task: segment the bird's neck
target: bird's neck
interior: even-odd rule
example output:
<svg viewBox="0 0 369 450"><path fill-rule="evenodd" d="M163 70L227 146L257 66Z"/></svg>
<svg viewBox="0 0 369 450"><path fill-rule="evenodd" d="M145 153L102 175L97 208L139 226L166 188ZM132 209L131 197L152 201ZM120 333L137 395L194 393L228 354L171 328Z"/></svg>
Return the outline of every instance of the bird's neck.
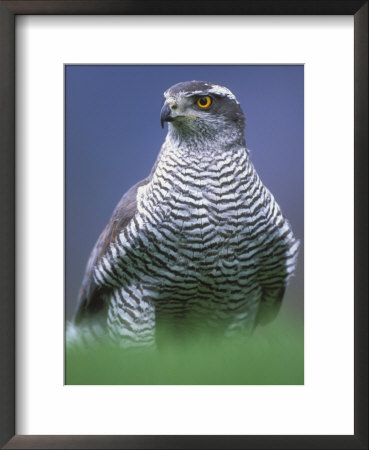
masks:
<svg viewBox="0 0 369 450"><path fill-rule="evenodd" d="M218 153L223 153L236 150L240 148L246 148L244 133L236 128L225 128L210 130L204 129L199 132L195 132L187 133L183 130L179 130L170 124L168 128L168 133L164 145L168 150L176 153L177 155L182 154L187 156L187 157L192 155L198 158L202 155L210 155Z"/></svg>
<svg viewBox="0 0 369 450"><path fill-rule="evenodd" d="M165 171L176 172L188 171L192 168L196 170L205 171L210 167L214 170L214 168L226 161L242 171L247 171L251 163L249 157L248 151L244 144L244 140L237 142L233 141L233 145L228 145L228 141L222 145L219 141L216 145L206 141L202 147L198 143L195 147L190 143L174 139L169 132L163 145L155 171L164 169Z"/></svg>

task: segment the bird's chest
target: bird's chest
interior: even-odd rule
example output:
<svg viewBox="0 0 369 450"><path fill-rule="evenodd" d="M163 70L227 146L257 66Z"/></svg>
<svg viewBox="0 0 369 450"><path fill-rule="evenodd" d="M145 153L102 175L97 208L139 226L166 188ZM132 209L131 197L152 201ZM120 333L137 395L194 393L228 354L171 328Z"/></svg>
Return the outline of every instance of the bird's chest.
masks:
<svg viewBox="0 0 369 450"><path fill-rule="evenodd" d="M142 198L140 209L148 233L155 237L155 245L162 254L162 258L172 267L200 269L206 272L213 272L224 261L236 261L238 249L238 242L247 232L244 219L240 213L245 202L245 198L241 184L234 176L235 167L230 167L222 171L216 163L194 169L176 170L159 172L158 178Z"/></svg>

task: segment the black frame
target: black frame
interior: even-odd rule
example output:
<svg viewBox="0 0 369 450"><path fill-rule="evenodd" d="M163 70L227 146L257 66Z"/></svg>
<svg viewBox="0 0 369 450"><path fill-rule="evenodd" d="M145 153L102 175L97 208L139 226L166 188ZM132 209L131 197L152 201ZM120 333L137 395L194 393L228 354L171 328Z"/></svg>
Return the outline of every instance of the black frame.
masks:
<svg viewBox="0 0 369 450"><path fill-rule="evenodd" d="M9 449L83 449L105 448L110 449L244 449L368 449L368 124L368 0L243 0L187 0L181 3L170 0L77 0L12 0L8 1L0 0L0 250L0 368L0 444ZM354 113L355 117L354 146L355 179L355 260L355 393L355 435L340 436L191 436L15 436L15 176L15 16L20 14L204 14L208 15L253 14L303 15L342 14L354 15L355 67Z"/></svg>

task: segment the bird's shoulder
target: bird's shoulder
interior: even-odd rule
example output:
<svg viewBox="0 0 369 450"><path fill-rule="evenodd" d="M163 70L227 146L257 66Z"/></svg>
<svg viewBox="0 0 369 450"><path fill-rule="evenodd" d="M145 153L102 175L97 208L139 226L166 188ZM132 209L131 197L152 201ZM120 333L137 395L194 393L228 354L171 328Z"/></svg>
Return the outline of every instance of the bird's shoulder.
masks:
<svg viewBox="0 0 369 450"><path fill-rule="evenodd" d="M110 220L101 234L96 245L96 262L104 255L110 244L116 239L119 234L129 223L135 214L137 207L137 194L138 188L145 185L150 181L150 176L131 187L122 197L114 210Z"/></svg>

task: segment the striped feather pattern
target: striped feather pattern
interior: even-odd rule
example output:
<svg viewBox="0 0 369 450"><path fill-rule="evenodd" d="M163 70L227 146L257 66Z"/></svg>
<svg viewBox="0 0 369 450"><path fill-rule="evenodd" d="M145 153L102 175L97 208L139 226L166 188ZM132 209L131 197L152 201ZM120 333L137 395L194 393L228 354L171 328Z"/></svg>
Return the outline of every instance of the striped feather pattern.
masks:
<svg viewBox="0 0 369 450"><path fill-rule="evenodd" d="M139 188L137 195L137 210L131 222L122 231L95 268L95 283L112 287L107 318L110 335L124 346L154 344L156 324L160 323L178 326L195 323L215 329L227 335L237 332L248 334L255 326L263 304L278 307L285 287L295 268L298 249L298 244L272 195L263 185L250 161L246 148L241 146L231 151L216 150L197 152L179 144L168 135L155 171L149 183Z"/></svg>

